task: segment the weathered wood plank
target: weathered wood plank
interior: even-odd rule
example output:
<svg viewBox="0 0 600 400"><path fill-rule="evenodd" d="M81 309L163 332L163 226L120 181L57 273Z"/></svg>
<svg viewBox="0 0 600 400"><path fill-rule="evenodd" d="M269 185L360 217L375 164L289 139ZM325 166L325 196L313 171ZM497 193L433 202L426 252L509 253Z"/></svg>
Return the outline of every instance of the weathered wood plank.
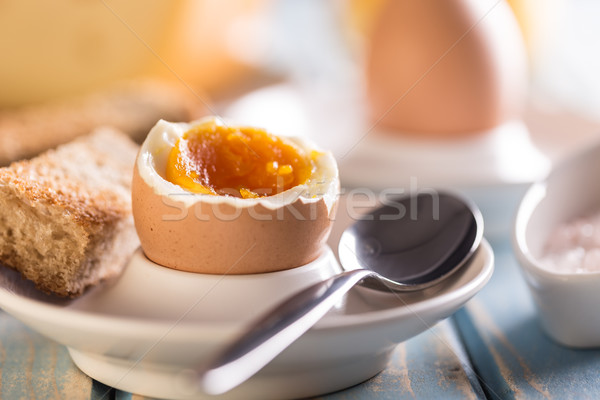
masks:
<svg viewBox="0 0 600 400"><path fill-rule="evenodd" d="M76 368L69 357L66 348L44 337L28 328L20 322L0 310L0 399L66 399L70 398L85 399L90 397L92 380Z"/></svg>
<svg viewBox="0 0 600 400"><path fill-rule="evenodd" d="M353 400L362 399L387 400L443 398L448 399L476 399L477 395L472 387L453 346L449 324L441 323L428 331L399 345L396 349L389 365L381 374L362 384L337 393L322 397L326 400Z"/></svg>
<svg viewBox="0 0 600 400"><path fill-rule="evenodd" d="M492 242L496 255L496 268L494 276L488 285L457 317L461 333L465 339L465 344L482 381L489 398L543 399L596 399L600 397L600 350L574 350L563 347L550 340L541 330L533 303L508 241Z"/></svg>

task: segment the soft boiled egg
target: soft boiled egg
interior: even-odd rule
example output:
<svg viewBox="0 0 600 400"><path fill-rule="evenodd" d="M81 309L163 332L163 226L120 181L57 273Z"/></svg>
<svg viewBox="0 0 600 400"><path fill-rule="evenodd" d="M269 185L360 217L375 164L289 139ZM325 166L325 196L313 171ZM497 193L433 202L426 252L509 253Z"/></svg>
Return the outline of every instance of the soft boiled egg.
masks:
<svg viewBox="0 0 600 400"><path fill-rule="evenodd" d="M135 166L132 190L132 201L135 224L145 255L157 264L179 270L215 274L241 274L269 272L301 266L317 258L323 249L331 227L339 193L339 182L337 165L331 153L321 150L314 144L302 138L276 136L262 129L243 126L235 126L214 117L188 123L173 123L161 120L153 128L142 145Z"/></svg>

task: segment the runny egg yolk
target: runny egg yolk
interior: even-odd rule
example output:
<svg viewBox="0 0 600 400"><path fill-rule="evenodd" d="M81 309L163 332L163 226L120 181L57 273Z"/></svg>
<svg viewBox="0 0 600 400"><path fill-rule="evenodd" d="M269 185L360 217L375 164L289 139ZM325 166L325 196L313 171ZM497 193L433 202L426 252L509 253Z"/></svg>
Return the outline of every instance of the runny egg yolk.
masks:
<svg viewBox="0 0 600 400"><path fill-rule="evenodd" d="M171 150L168 159L165 178L172 183L176 184L191 192L207 194L252 198L270 196L305 183L311 176L314 166L313 157L309 157L303 150L290 141L275 136L261 129L249 127L233 127L218 125L214 123L207 123L195 127L184 133Z"/></svg>

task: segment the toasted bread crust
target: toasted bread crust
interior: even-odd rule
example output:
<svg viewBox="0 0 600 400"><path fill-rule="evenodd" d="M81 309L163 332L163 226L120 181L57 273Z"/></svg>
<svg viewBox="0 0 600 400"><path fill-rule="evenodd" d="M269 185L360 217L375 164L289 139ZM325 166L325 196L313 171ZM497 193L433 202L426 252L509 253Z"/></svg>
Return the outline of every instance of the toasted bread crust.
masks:
<svg viewBox="0 0 600 400"><path fill-rule="evenodd" d="M206 114L207 110L205 105L188 91L183 88L155 80L144 80L124 83L95 93L54 103L47 103L0 111L0 167L14 161L35 156L42 152L68 142L101 126L111 126L126 133L136 141L141 141L157 120L161 119L179 121L191 120Z"/></svg>
<svg viewBox="0 0 600 400"><path fill-rule="evenodd" d="M92 134L60 147L31 160L14 163L9 167L0 169L0 262L21 272L24 277L33 281L39 289L62 296L78 296L89 286L119 273L128 257L138 245L131 214L130 181L137 148L124 134L108 129L100 129Z"/></svg>

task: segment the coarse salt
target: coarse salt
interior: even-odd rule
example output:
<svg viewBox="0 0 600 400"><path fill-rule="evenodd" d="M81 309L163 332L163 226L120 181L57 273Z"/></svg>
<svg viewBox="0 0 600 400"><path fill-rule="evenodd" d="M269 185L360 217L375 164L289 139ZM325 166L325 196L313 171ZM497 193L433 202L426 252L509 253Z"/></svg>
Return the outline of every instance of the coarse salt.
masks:
<svg viewBox="0 0 600 400"><path fill-rule="evenodd" d="M545 253L541 260L541 264L547 269L556 273L585 273L600 272L600 212L590 216L577 219L559 226L550 234L545 247Z"/></svg>

